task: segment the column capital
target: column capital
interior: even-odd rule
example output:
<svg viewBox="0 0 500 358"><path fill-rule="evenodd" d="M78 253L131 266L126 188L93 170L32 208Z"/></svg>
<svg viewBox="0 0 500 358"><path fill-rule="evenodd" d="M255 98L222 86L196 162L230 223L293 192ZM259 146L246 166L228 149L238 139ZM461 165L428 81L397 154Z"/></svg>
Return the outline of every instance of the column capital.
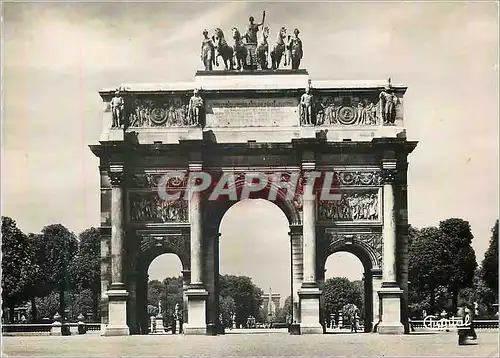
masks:
<svg viewBox="0 0 500 358"><path fill-rule="evenodd" d="M288 235L292 238L296 236L301 236L303 235L303 231L302 226L290 226L290 232L289 230Z"/></svg>
<svg viewBox="0 0 500 358"><path fill-rule="evenodd" d="M123 183L124 175L124 169L123 164L111 164L109 167L108 171L108 175L112 186L115 187L119 187Z"/></svg>
<svg viewBox="0 0 500 358"><path fill-rule="evenodd" d="M397 167L397 163L396 159L386 159L382 161L382 179L384 184L389 184L393 183L396 177L397 172L396 167Z"/></svg>

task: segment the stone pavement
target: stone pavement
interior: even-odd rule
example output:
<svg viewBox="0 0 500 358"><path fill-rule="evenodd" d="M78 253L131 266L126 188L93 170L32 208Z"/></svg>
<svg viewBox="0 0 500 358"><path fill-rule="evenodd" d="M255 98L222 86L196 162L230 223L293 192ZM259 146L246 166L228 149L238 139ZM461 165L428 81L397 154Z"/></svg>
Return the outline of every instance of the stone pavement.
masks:
<svg viewBox="0 0 500 358"><path fill-rule="evenodd" d="M61 337L40 336L36 337L3 337L3 356L124 356L208 356L212 355L225 356L351 356L498 356L498 332L482 332L478 331L478 340L467 346L458 346L456 333L441 333L425 332L399 336L382 335L367 333L352 334L348 333L336 334L291 336L286 333L232 334L217 336L195 336L173 335L113 337L102 337L98 335L88 335Z"/></svg>

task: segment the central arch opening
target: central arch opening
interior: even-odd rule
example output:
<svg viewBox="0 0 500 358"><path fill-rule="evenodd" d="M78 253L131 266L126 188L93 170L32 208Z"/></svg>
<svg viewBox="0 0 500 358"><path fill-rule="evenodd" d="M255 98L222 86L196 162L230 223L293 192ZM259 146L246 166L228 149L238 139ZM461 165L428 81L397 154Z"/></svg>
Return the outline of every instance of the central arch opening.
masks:
<svg viewBox="0 0 500 358"><path fill-rule="evenodd" d="M355 250L352 252L348 250L338 250L330 254L327 258L324 267L323 298L323 311L325 328L327 333L343 333L350 332L354 333L365 332L370 332L372 328L373 315L372 272L372 266L369 259Z"/></svg>
<svg viewBox="0 0 500 358"><path fill-rule="evenodd" d="M227 333L245 332L246 329L268 329L274 332L286 332L291 308L290 296L291 292L291 266L289 228L289 221L281 209L272 202L262 199L245 199L234 204L225 213L220 224L219 231L221 235L219 241L219 307L220 317Z"/></svg>

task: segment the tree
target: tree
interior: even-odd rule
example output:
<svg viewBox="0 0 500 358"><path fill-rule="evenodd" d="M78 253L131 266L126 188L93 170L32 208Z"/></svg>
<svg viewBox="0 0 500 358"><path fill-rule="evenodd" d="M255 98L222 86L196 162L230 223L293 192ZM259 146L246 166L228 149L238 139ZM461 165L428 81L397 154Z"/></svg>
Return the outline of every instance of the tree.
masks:
<svg viewBox="0 0 500 358"><path fill-rule="evenodd" d="M449 292L452 294L453 306L456 309L459 290L466 287L472 287L477 264L474 250L471 245L473 237L470 227L469 222L458 218L451 218L440 222L439 228L445 235L446 240L445 243L450 251L451 259L451 268L449 280L447 285Z"/></svg>
<svg viewBox="0 0 500 358"><path fill-rule="evenodd" d="M236 306L235 302L233 298L229 296L221 296L219 300L220 311L219 309L219 311L222 317L222 322L225 328L232 328L232 315L236 310Z"/></svg>
<svg viewBox="0 0 500 358"><path fill-rule="evenodd" d="M278 310L278 313L276 319L277 322L284 322L289 323L287 319L287 318L291 318L292 308L291 300L291 296L288 296L285 301L283 307ZM294 321L298 319L298 317L294 317Z"/></svg>
<svg viewBox="0 0 500 358"><path fill-rule="evenodd" d="M95 228L91 228L84 231L79 235L78 250L76 256L74 256L71 266L71 276L73 284L77 287L79 291L88 290L91 296L92 303L91 310L95 319L98 319L99 309L101 277L100 266L100 241L101 239L99 230Z"/></svg>
<svg viewBox="0 0 500 358"><path fill-rule="evenodd" d="M163 282L156 280L152 280L148 282L148 306L154 307L154 315L158 314L158 304L160 301L162 308L162 314L167 324L167 325L172 323L174 312L177 303L182 310L183 303L182 277L168 277L163 280Z"/></svg>
<svg viewBox="0 0 500 358"><path fill-rule="evenodd" d="M362 292L357 288L358 284L353 283L344 277L336 277L325 280L324 291L325 313L326 317L330 317L331 314L336 315L346 304L353 304L357 306L361 306L364 298Z"/></svg>
<svg viewBox="0 0 500 358"><path fill-rule="evenodd" d="M486 252L483 260L481 266L481 277L484 282L489 289L493 292L497 301L498 301L499 280L498 275L498 252L499 230L499 222L497 219L492 231L492 236L490 240L489 246Z"/></svg>
<svg viewBox="0 0 500 358"><path fill-rule="evenodd" d="M24 234L17 226L16 222L11 217L2 217L2 226L1 230L2 236L2 300L4 305L10 308L10 319L13 320L14 316L14 305L23 300L28 296L27 290L33 285L40 269L36 261L36 243L32 238Z"/></svg>
<svg viewBox="0 0 500 358"><path fill-rule="evenodd" d="M408 226L408 246L411 246L415 239L419 234L419 229L415 228L410 223Z"/></svg>
<svg viewBox="0 0 500 358"><path fill-rule="evenodd" d="M421 229L409 248L408 259L409 263L408 268L409 281L413 284L411 286L415 293L429 295L429 307L432 311L436 305L436 292L438 287L447 285L449 280L450 274L453 270L453 259L450 251L447 245L447 237L441 230L435 227L430 227Z"/></svg>
<svg viewBox="0 0 500 358"><path fill-rule="evenodd" d="M235 303L236 311L236 324L239 326L245 324L248 317L250 316L258 317L260 308L262 304L262 297L263 291L255 285L250 277L229 275L220 276L219 285L220 283L220 295L223 297L232 297Z"/></svg>
<svg viewBox="0 0 500 358"><path fill-rule="evenodd" d="M152 280L148 282L148 305L155 306L153 307L158 307L158 303L161 302L163 306L163 311L166 301L165 299L166 295L166 288L163 284L163 283L158 280Z"/></svg>
<svg viewBox="0 0 500 358"><path fill-rule="evenodd" d="M166 297L166 305L164 309L164 317L166 317L168 322L173 319L174 314L175 310L175 306L178 304L181 310L183 309L183 281L181 276L177 277L169 277L164 280L163 284L166 289L167 294Z"/></svg>
<svg viewBox="0 0 500 358"><path fill-rule="evenodd" d="M37 252L43 282L47 285L47 289L57 289L59 292L59 313L64 319L65 311L65 302L64 295L67 290L71 287L69 278L70 270L70 266L72 259L76 254L78 246L78 242L74 234L61 224L52 224L44 227L38 240L39 244L39 248Z"/></svg>

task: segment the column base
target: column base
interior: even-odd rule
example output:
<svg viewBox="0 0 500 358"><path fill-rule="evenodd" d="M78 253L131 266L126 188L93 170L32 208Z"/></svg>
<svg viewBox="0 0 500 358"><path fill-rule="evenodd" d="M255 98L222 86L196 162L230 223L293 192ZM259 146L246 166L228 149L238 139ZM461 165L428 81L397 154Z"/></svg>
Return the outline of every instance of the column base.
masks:
<svg viewBox="0 0 500 358"><path fill-rule="evenodd" d="M323 325L322 327L319 323L317 324L310 324L300 323L300 333L301 335L308 334L323 334L324 332Z"/></svg>
<svg viewBox="0 0 500 358"><path fill-rule="evenodd" d="M382 314L381 319L377 327L377 332L380 334L404 334L404 327L401 321L401 302L403 291L394 283L383 283L382 287L379 291L380 303L382 306Z"/></svg>
<svg viewBox="0 0 500 358"><path fill-rule="evenodd" d="M377 333L382 334L404 334L404 326L400 323L388 324L384 324L384 322L380 322L380 323L377 327Z"/></svg>
<svg viewBox="0 0 500 358"><path fill-rule="evenodd" d="M128 326L113 326L107 325L109 326L106 326L101 334L101 336L126 336L130 335L130 330Z"/></svg>
<svg viewBox="0 0 500 358"><path fill-rule="evenodd" d="M183 325L183 330L184 334L189 335L207 335L206 312L206 301L208 297L208 293L204 287L200 284L194 284L189 286L188 290L185 293L187 297L188 301L188 322Z"/></svg>
<svg viewBox="0 0 500 358"><path fill-rule="evenodd" d="M304 282L298 293L300 302L300 334L323 334L323 326L319 323L320 315L320 299L321 291L316 283L308 282Z"/></svg>
<svg viewBox="0 0 500 358"><path fill-rule="evenodd" d="M183 327L183 331L185 335L206 335L207 333L207 329L206 325L198 325L184 324Z"/></svg>
<svg viewBox="0 0 500 358"><path fill-rule="evenodd" d="M123 289L112 289L118 287L123 287L122 284L115 284L115 286L112 285L110 290L105 293L108 298L108 307L109 323L105 327L101 335L104 336L119 336L130 335L130 330L127 324L127 304L128 292Z"/></svg>

